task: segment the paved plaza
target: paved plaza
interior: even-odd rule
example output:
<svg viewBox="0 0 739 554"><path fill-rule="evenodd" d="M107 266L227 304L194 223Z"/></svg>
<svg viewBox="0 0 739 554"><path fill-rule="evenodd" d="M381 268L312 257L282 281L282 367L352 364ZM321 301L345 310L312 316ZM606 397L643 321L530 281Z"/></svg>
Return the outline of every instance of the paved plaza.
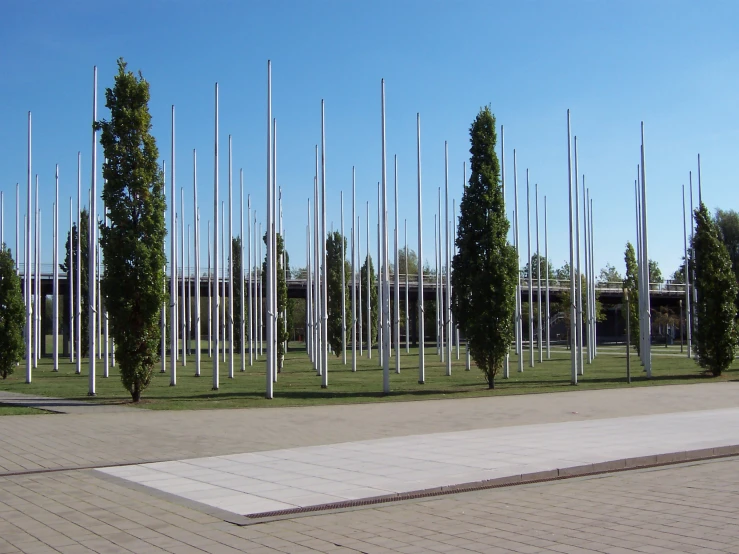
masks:
<svg viewBox="0 0 739 554"><path fill-rule="evenodd" d="M739 458L731 457L468 492L288 516L273 521L247 518L246 514L332 501L451 486L476 481L569 468L604 468L608 462L653 456L655 461L687 451L699 451L697 457L733 452L739 444L739 383L710 384L576 392L526 396L321 407L173 412L157 412L130 408L47 415L2 417L0 437L0 554L8 552L175 552L680 552L739 552ZM220 503L223 488L229 489L227 503Z"/></svg>

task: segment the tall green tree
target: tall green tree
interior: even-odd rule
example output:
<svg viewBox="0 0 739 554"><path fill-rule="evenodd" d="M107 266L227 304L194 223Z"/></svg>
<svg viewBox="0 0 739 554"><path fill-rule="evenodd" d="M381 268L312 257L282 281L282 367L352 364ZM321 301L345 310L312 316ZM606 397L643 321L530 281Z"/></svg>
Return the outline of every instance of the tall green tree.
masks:
<svg viewBox="0 0 739 554"><path fill-rule="evenodd" d="M628 289L629 299L630 334L632 343L635 347L638 354L640 350L640 343L639 339L640 335L639 310L639 277L635 251L633 245L629 242L627 242L624 256L626 269L625 271L624 288ZM625 321L627 315L622 312Z"/></svg>
<svg viewBox="0 0 739 554"><path fill-rule="evenodd" d="M649 259L649 283L663 283L664 280L657 261Z"/></svg>
<svg viewBox="0 0 739 554"><path fill-rule="evenodd" d="M337 357L342 354L342 293L347 311L347 322L351 319L348 280L343 289L341 280L343 263L346 271L346 251L347 241L338 230L330 233L326 241L327 269L327 304L328 312L327 331L328 343Z"/></svg>
<svg viewBox="0 0 739 554"><path fill-rule="evenodd" d="M76 295L78 292L76 286L76 276L80 271L81 301L81 338L82 356L87 357L89 345L86 339L88 335L88 304L89 232L89 212L84 208L80 214L80 226L81 234L80 238L81 264L77 253L77 241L78 227L76 221L73 225L71 235L68 231L65 246L66 252L64 262L59 265L61 271L67 273L71 259L74 263L72 281ZM76 322L70 333L71 338L76 341ZM68 315L69 305L65 302L64 310ZM76 296L75 298L75 310L76 308Z"/></svg>
<svg viewBox="0 0 739 554"><path fill-rule="evenodd" d="M694 342L697 352L699 365L717 376L727 369L734 359L737 334L735 319L736 311L737 282L733 272L729 252L720 237L719 227L712 219L705 205L701 203L695 214L696 229L692 245L695 255L695 287L699 298L695 306L697 323L693 329Z"/></svg>
<svg viewBox="0 0 739 554"><path fill-rule="evenodd" d="M245 285L241 280L241 237L232 237L233 267L233 281L234 285L233 296L233 308L234 312L232 315L234 323L233 339L234 345L234 349L240 351L241 345L241 292ZM232 261L229 258L229 265ZM248 329L245 330L248 334Z"/></svg>
<svg viewBox="0 0 739 554"><path fill-rule="evenodd" d="M25 322L25 309L19 277L15 271L15 262L9 248L3 243L0 247L0 378L5 379L14 372L15 366L21 359L25 350L23 335L23 329Z"/></svg>
<svg viewBox="0 0 739 554"><path fill-rule="evenodd" d="M514 296L518 273L515 249L507 242L509 228L500 181L500 165L495 151L496 141L496 121L488 106L481 109L470 128L470 167L471 173L461 201L456 244L458 251L452 262L452 311L461 331L467 339L471 356L486 378L490 389L494 388L494 378L502 367L513 337Z"/></svg>
<svg viewBox="0 0 739 554"><path fill-rule="evenodd" d="M600 283L606 284L609 283L620 283L624 280L622 276L613 265L607 263L605 267L600 270L598 281Z"/></svg>
<svg viewBox="0 0 739 554"><path fill-rule="evenodd" d="M110 111L110 120L102 120L95 123L96 128L102 131L100 141L104 150L103 176L106 181L102 196L108 211L110 224L101 228L101 245L105 261L105 270L101 283L123 384L136 403L150 383L154 366L158 359L161 334L160 325L160 312L164 297L164 239L166 235L165 216L164 179L158 164L158 150L151 129L151 117L148 106L150 98L149 84L139 71L138 77L127 69L127 63L121 58L118 62L118 70L113 88L106 88L106 106Z"/></svg>
<svg viewBox="0 0 739 554"><path fill-rule="evenodd" d="M543 281L548 273L550 280L556 279L556 274L550 261L549 261L543 256L539 257L535 252L531 257L531 261L525 265L522 271L522 278L528 279L529 272L529 268L532 267L532 279L537 279L540 273Z"/></svg>
<svg viewBox="0 0 739 554"><path fill-rule="evenodd" d="M359 340L364 340L366 336L366 318L367 320L366 305L367 280L369 277L371 315L370 319L371 325L371 330L370 334L373 344L376 344L377 338L378 299L376 277L374 268L371 256L368 255L360 270L360 275L362 295L362 317L363 333L364 337L360 337ZM369 274L367 269L369 263ZM357 325L357 333L359 328Z"/></svg>
<svg viewBox="0 0 739 554"><path fill-rule="evenodd" d="M283 262L283 253L285 254L284 258L289 272L289 257L284 247L284 238L279 234L277 234L277 247L275 256L276 260L275 268L277 283L277 307L278 311L277 332L276 340L277 342L277 369L279 374L282 371L287 344L289 336L289 331L286 327L284 318L288 302L287 285ZM264 291L266 291L266 253L265 258L262 264L262 286ZM263 234L263 241L266 246L267 243L267 234ZM269 320L265 315L265 321Z"/></svg>

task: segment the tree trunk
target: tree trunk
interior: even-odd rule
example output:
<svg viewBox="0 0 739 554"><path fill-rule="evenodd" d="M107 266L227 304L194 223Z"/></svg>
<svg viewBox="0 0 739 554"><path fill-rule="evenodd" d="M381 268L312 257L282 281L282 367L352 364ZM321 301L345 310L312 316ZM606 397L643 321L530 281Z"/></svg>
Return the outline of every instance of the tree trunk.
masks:
<svg viewBox="0 0 739 554"><path fill-rule="evenodd" d="M138 403L140 399L141 391L139 386L135 385L133 390L131 391L132 399L133 403Z"/></svg>
<svg viewBox="0 0 739 554"><path fill-rule="evenodd" d="M494 389L494 375L490 374L488 376L488 383L489 389Z"/></svg>

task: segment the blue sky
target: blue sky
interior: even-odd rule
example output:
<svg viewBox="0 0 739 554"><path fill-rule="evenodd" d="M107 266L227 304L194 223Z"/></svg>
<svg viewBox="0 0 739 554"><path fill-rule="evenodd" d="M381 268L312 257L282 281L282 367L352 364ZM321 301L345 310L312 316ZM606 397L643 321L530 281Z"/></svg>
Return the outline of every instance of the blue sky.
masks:
<svg viewBox="0 0 739 554"><path fill-rule="evenodd" d="M634 239L633 184L639 159L640 121L645 121L650 255L668 276L678 266L683 250L680 187L697 168L697 154L701 152L703 197L709 208L737 209L734 162L739 144L739 70L739 4L734 2L632 1L493 2L489 1L300 2L172 1L93 2L86 0L53 2L5 1L0 22L0 104L4 120L0 130L0 188L5 194L5 242L15 247L15 182L21 183L21 206L25 207L27 111L33 111L33 172L39 174L43 216L43 262L50 262L54 164L60 164L60 223L66 234L70 195L76 196L76 155L82 151L83 189L90 184L92 67L99 66L99 116L105 117L104 88L112 85L116 58L122 56L151 83L153 125L161 156L170 165L170 105L177 109L177 188L185 187L187 222L192 220L192 150L196 148L204 251L206 222L213 214L213 83L220 83L221 198L227 199L227 135L233 134L234 180L243 167L246 191L265 220L266 60L273 62L273 109L278 121L278 182L284 189L287 244L294 267L304 265L307 198L312 195L315 144L320 143L320 102L326 100L327 219L339 228L339 192L344 190L346 234L351 220L351 169L357 167L357 210L362 216L362 250L365 242L365 201L370 201L371 236L376 238L377 186L381 171L380 128L380 79L386 79L388 182L392 186L392 155L398 154L401 222L408 218L408 241L417 249L415 128L417 112L421 112L424 198L424 259L432 260L437 187L444 185L444 140L449 141L450 195L459 201L462 193L462 163L469 158L469 126L481 106L489 104L505 130L508 207L512 210L513 148L517 149L520 205L525 210L525 169L549 201L549 258L558 267L568 258L566 109L572 110L573 133L578 136L579 162L594 200L596 269L610 262L622 272L625 241Z"/></svg>

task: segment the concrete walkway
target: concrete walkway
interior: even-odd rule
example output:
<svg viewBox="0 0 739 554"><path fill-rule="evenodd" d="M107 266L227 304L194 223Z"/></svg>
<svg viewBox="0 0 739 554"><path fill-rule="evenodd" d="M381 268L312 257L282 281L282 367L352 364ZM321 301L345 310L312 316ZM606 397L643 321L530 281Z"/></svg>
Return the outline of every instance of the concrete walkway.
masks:
<svg viewBox="0 0 739 554"><path fill-rule="evenodd" d="M128 406L113 404L99 404L92 401L88 401L59 398L31 395L0 390L0 404L14 406L35 408L55 413L76 414L86 414L115 413L128 411L132 409Z"/></svg>

